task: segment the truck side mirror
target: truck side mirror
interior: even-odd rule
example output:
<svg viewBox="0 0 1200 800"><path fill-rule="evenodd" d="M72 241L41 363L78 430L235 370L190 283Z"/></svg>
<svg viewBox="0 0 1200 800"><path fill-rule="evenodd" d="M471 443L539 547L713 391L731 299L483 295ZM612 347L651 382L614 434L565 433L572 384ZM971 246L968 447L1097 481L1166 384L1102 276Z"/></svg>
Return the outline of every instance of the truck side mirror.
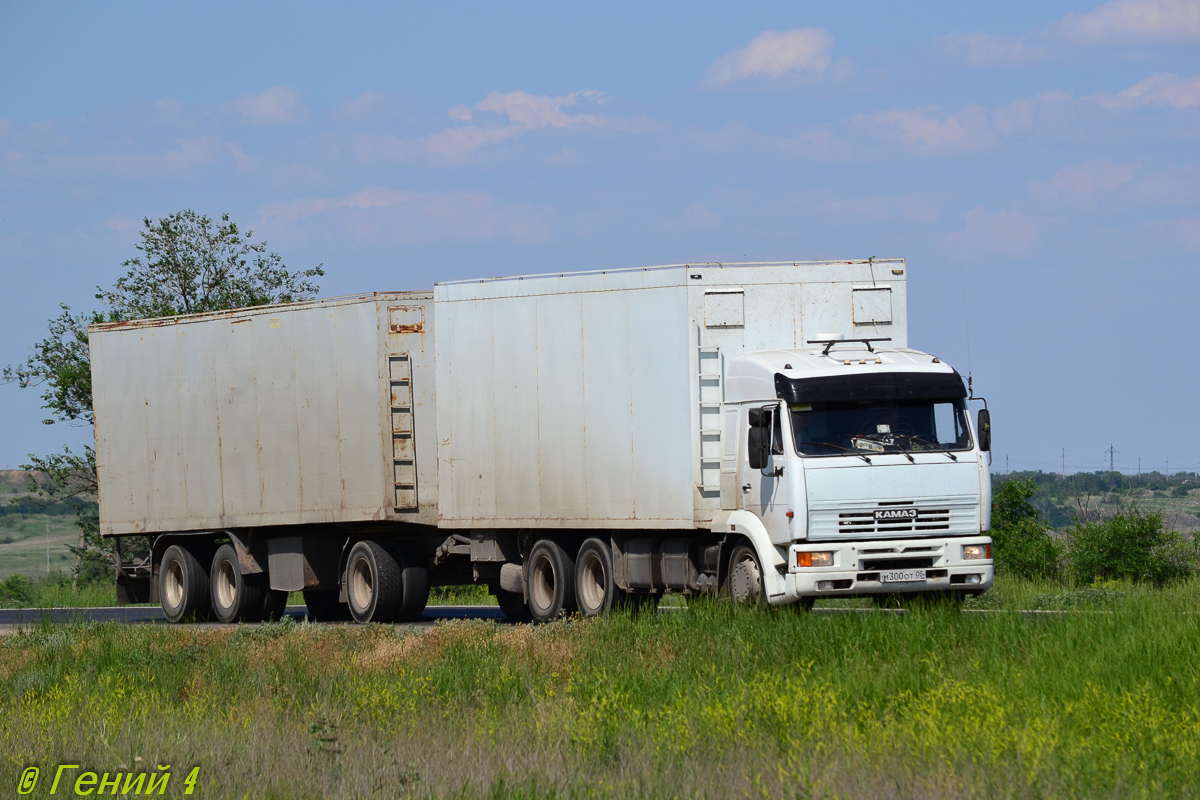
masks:
<svg viewBox="0 0 1200 800"><path fill-rule="evenodd" d="M990 415L989 411L986 407L979 410L978 415L977 429L978 433L980 450L984 452L989 452L991 448L991 434Z"/></svg>

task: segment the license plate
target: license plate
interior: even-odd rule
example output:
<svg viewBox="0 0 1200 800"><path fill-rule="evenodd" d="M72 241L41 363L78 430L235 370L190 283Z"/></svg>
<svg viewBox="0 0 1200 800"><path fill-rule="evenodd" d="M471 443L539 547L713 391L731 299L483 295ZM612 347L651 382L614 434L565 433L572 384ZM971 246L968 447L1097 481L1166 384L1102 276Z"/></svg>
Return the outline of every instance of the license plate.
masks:
<svg viewBox="0 0 1200 800"><path fill-rule="evenodd" d="M914 569L912 570L898 570L881 572L880 577L881 582L888 583L917 582L924 582L926 579L926 571L922 569Z"/></svg>

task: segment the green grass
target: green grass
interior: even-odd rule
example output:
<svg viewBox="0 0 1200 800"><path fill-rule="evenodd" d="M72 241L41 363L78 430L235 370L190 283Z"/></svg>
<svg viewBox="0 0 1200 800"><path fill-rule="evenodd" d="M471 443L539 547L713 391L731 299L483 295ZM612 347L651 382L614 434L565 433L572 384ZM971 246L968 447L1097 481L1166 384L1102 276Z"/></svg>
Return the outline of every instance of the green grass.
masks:
<svg viewBox="0 0 1200 800"><path fill-rule="evenodd" d="M199 629L184 626L48 625L0 640L0 785L15 785L23 767L70 763L109 773L173 764L170 794L181 794L185 770L200 767L197 797L632 797L1189 797L1200 783L1200 582L1160 591L1128 586L1101 587L1070 606L1090 613L953 613L937 608L908 613L803 614L789 609L734 609L716 602L692 602L687 612L519 627L479 621L444 623L424 632L381 626L318 626L287 622L254 628ZM1003 611L1069 593L1049 586L1002 584L994 604Z"/></svg>

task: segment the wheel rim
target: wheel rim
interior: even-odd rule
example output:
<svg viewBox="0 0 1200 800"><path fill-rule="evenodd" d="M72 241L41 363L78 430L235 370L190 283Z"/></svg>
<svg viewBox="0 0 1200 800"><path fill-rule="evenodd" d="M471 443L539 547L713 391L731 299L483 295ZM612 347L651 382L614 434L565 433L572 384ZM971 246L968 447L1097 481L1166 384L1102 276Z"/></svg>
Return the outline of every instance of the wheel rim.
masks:
<svg viewBox="0 0 1200 800"><path fill-rule="evenodd" d="M360 610L366 610L369 606L373 596L373 573L368 559L361 557L355 560L351 573L349 597L354 607Z"/></svg>
<svg viewBox="0 0 1200 800"><path fill-rule="evenodd" d="M178 608L182 604L184 592L182 567L179 561L173 559L168 565L165 575L164 584L164 592L168 605L172 608Z"/></svg>
<svg viewBox="0 0 1200 800"><path fill-rule="evenodd" d="M237 593L236 577L233 564L228 559L221 563L216 576L215 584L217 601L220 607L226 609L232 608L235 604Z"/></svg>
<svg viewBox="0 0 1200 800"><path fill-rule="evenodd" d="M606 577L603 563L596 553L588 553L585 557L580 577L580 582L577 588L581 604L586 611L597 612L603 608L606 591Z"/></svg>
<svg viewBox="0 0 1200 800"><path fill-rule="evenodd" d="M731 590L734 601L741 603L750 603L759 601L761 581L761 572L755 558L747 552L738 560L732 572Z"/></svg>
<svg viewBox="0 0 1200 800"><path fill-rule="evenodd" d="M535 562L531 571L531 584L529 593L531 604L540 611L547 611L552 606L555 595L555 582L553 569L549 559L545 557L541 557Z"/></svg>

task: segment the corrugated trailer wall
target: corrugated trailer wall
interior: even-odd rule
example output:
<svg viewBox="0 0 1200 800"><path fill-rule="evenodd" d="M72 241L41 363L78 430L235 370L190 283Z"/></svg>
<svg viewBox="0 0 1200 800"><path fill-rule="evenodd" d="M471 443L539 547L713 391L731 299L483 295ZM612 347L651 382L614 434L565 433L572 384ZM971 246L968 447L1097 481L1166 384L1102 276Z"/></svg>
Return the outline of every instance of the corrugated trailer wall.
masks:
<svg viewBox="0 0 1200 800"><path fill-rule="evenodd" d="M95 326L91 340L102 534L116 534L361 521L400 518L432 524L437 520L431 349L427 347L430 294L401 293L242 310L234 312ZM424 509L399 509L397 460L408 458ZM408 392L409 431L392 432L404 424L395 407L397 385ZM391 372L402 353L407 377L393 382ZM418 448L407 454L393 440L414 437ZM413 330L414 307L422 323ZM418 476L423 454L427 475Z"/></svg>
<svg viewBox="0 0 1200 800"><path fill-rule="evenodd" d="M725 361L740 352L801 347L819 333L891 338L890 346L907 346L903 260L725 265L691 265L437 284L435 289L441 526L450 527L690 528L706 524L720 507L721 409Z"/></svg>

